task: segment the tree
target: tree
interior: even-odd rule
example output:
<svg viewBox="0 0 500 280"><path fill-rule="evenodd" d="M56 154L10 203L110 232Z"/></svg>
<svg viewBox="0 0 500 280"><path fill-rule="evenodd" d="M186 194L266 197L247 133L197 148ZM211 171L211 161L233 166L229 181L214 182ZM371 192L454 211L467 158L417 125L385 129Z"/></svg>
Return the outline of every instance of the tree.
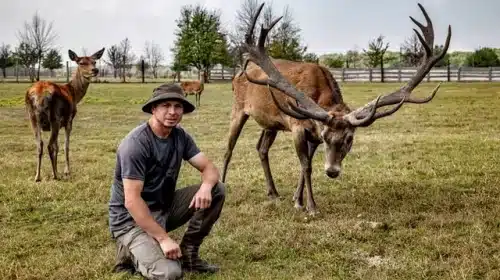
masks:
<svg viewBox="0 0 500 280"><path fill-rule="evenodd" d="M368 50L364 49L364 54L368 57L368 61L369 67L375 67L380 64L381 76L381 82L384 82L384 55L389 47L389 43L384 43L384 37L383 35L379 35L376 39L370 41Z"/></svg>
<svg viewBox="0 0 500 280"><path fill-rule="evenodd" d="M361 56L358 50L353 49L355 50L348 50L345 56L346 66L346 68L356 68L356 64L358 66L360 66Z"/></svg>
<svg viewBox="0 0 500 280"><path fill-rule="evenodd" d="M38 64L38 70L36 76L36 80L39 81L41 63L43 58L46 53L52 46L54 42L57 37L56 33L52 30L52 22L48 23L38 15L37 11L32 18L31 23L27 22L24 23L24 30L18 31L18 35L20 42L30 45L30 47L34 49L36 56L36 60Z"/></svg>
<svg viewBox="0 0 500 280"><path fill-rule="evenodd" d="M417 67L421 62L425 54L424 48L419 40L417 35L414 33L413 35L405 40L401 47L401 61L403 65L408 66Z"/></svg>
<svg viewBox="0 0 500 280"><path fill-rule="evenodd" d="M118 62L119 60L119 65L121 69L121 73L122 81L124 84L126 82L126 78L133 66L136 56L131 51L131 45L130 41L127 37L120 42L119 51L118 50L119 55Z"/></svg>
<svg viewBox="0 0 500 280"><path fill-rule="evenodd" d="M178 28L175 33L176 37L175 46L173 49L177 53L178 59L183 65L192 66L196 68L204 73L203 78L205 83L208 83L208 71L215 65L223 62L225 55L220 53L224 48L225 41L224 34L221 29L220 18L220 13L217 11L210 11L206 9L199 4L195 6L183 6L181 9L181 16L176 22Z"/></svg>
<svg viewBox="0 0 500 280"><path fill-rule="evenodd" d="M317 55L314 53L308 53L304 55L303 54L302 60L305 62L315 63L317 64L319 63L319 59Z"/></svg>
<svg viewBox="0 0 500 280"><path fill-rule="evenodd" d="M334 55L329 55L323 60L323 64L329 68L342 68L344 65L345 60L341 54L332 54Z"/></svg>
<svg viewBox="0 0 500 280"><path fill-rule="evenodd" d="M29 71L30 80L33 82L35 79L34 65L36 64L38 58L37 51L33 46L26 42L21 42L17 48L14 54L15 58L18 62L18 64L25 66L25 70Z"/></svg>
<svg viewBox="0 0 500 280"><path fill-rule="evenodd" d="M107 53L108 59L107 57L106 64L107 64L113 68L113 72L115 80L117 77L118 71L120 68L122 54L121 56L120 48L116 45L112 45L109 49L108 47Z"/></svg>
<svg viewBox="0 0 500 280"><path fill-rule="evenodd" d="M286 59L294 61L298 61L302 60L302 56L306 53L307 47L301 46L300 41L301 41L300 34L301 29L293 22L293 18L289 9L288 6L286 6L283 13L283 17L279 23L274 34L270 34L271 40L268 47L268 51L270 56L277 59ZM265 16L264 18L267 22L268 19Z"/></svg>
<svg viewBox="0 0 500 280"><path fill-rule="evenodd" d="M157 70L161 61L163 61L164 58L161 49L159 45L152 42L147 41L145 44L145 59L147 63L148 67L147 69L151 68L153 76L156 80L157 76Z"/></svg>
<svg viewBox="0 0 500 280"><path fill-rule="evenodd" d="M465 64L466 66L477 67L495 67L500 66L500 61L494 49L486 47L484 47L473 51L475 52L469 55L468 54Z"/></svg>
<svg viewBox="0 0 500 280"><path fill-rule="evenodd" d="M6 68L14 65L14 60L13 62L12 55L10 50L10 46L11 45L2 43L2 45L0 47L0 67L2 70L3 78L6 78Z"/></svg>
<svg viewBox="0 0 500 280"><path fill-rule="evenodd" d="M52 49L50 50L49 50L43 61L43 62L42 66L47 69L49 69L51 73L51 78L53 75L53 71L54 69L58 69L62 67L62 58L58 51L56 49Z"/></svg>

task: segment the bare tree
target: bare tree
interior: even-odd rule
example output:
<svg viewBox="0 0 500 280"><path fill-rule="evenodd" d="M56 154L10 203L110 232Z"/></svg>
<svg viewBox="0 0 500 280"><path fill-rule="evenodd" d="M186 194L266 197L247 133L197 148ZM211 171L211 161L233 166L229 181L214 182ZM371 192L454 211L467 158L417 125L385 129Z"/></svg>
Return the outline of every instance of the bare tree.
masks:
<svg viewBox="0 0 500 280"><path fill-rule="evenodd" d="M2 44L0 47L0 67L2 70L3 78L6 78L6 68L12 65L12 60L11 55L10 46L11 45L2 43Z"/></svg>
<svg viewBox="0 0 500 280"><path fill-rule="evenodd" d="M419 65L422 60L424 56L424 49L419 40L417 35L414 32L411 37L407 38L401 47L401 53L404 65L410 66L414 66L415 67Z"/></svg>
<svg viewBox="0 0 500 280"><path fill-rule="evenodd" d="M33 47L36 53L38 66L36 80L39 81L41 63L42 59L45 54L52 46L57 36L53 29L52 22L48 23L43 19L39 15L37 11L31 19L31 23L26 21L24 24L24 30L18 31L18 37L20 41L25 43Z"/></svg>
<svg viewBox="0 0 500 280"><path fill-rule="evenodd" d="M389 42L384 42L384 37L383 35L379 35L376 39L370 41L368 50L364 49L364 52L368 58L369 63L369 67L375 67L380 64L381 78L381 82L384 82L384 56L389 46Z"/></svg>
<svg viewBox="0 0 500 280"><path fill-rule="evenodd" d="M122 56L120 52L120 48L116 45L112 45L107 51L107 60L105 60L105 63L112 67L113 69L114 78L117 78L118 71L120 68L121 62L121 58Z"/></svg>
<svg viewBox="0 0 500 280"><path fill-rule="evenodd" d="M122 81L126 83L126 77L129 72L133 66L136 59L136 55L131 52L131 44L129 39L125 37L120 43L120 53L121 57L120 61L121 69L121 73Z"/></svg>
<svg viewBox="0 0 500 280"><path fill-rule="evenodd" d="M151 68L153 76L156 80L157 76L157 70L161 61L163 61L164 57L161 49L159 45L152 42L146 41L145 46L145 58L147 61L147 65Z"/></svg>

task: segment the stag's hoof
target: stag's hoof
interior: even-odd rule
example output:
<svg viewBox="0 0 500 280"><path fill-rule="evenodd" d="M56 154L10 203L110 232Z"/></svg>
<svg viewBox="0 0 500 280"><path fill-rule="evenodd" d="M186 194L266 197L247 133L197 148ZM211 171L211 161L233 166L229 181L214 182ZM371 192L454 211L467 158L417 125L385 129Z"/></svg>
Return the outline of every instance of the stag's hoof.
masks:
<svg viewBox="0 0 500 280"><path fill-rule="evenodd" d="M316 209L309 209L308 208L307 213L310 218L313 218L319 216L320 212Z"/></svg>
<svg viewBox="0 0 500 280"><path fill-rule="evenodd" d="M305 210L304 209L304 205L301 203L297 201L295 201L294 206L295 209L301 211Z"/></svg>
<svg viewBox="0 0 500 280"><path fill-rule="evenodd" d="M40 182L41 180L40 176L36 176L35 178L35 182Z"/></svg>

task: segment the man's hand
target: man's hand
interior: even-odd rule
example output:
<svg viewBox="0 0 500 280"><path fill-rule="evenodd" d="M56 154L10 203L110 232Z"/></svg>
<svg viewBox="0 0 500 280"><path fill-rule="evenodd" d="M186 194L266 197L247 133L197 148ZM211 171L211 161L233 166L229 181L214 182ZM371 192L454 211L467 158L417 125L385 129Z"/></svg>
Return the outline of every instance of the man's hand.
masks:
<svg viewBox="0 0 500 280"><path fill-rule="evenodd" d="M177 259L181 257L182 256L181 251L179 246L174 240L169 237L165 238L167 239L163 239L160 243L159 241L162 250L165 256L169 259Z"/></svg>
<svg viewBox="0 0 500 280"><path fill-rule="evenodd" d="M190 208L194 207L196 210L201 209L209 208L212 200L211 187L212 186L202 185L196 193L193 198L189 206L189 208Z"/></svg>

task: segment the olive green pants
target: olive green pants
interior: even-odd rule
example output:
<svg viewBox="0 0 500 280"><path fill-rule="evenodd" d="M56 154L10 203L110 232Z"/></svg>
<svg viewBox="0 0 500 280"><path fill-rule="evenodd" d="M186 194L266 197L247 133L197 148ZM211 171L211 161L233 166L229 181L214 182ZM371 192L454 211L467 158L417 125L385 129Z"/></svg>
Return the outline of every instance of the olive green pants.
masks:
<svg viewBox="0 0 500 280"><path fill-rule="evenodd" d="M167 232L172 231L188 222L188 227L183 237L182 243L197 246L201 244L203 240L209 233L212 227L219 218L225 199L225 189L223 184L219 182L212 190L212 202L209 208L196 211L192 208L188 208L191 201L200 186L199 184L176 190L171 207L168 211L163 211L153 212L152 215L160 220ZM180 260L172 260L166 258L158 242L141 229L138 225L130 230L116 239L117 243L117 264L123 261L125 257L130 257L136 270L149 279L178 279L182 277L182 272Z"/></svg>

